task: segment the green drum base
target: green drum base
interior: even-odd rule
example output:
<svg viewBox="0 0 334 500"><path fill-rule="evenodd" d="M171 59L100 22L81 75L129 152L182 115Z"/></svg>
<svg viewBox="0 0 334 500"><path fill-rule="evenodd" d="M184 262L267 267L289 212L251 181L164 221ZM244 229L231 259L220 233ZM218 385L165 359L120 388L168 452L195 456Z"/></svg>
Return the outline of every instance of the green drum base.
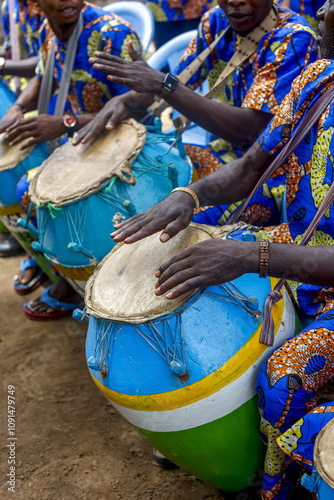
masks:
<svg viewBox="0 0 334 500"><path fill-rule="evenodd" d="M0 222L4 224L7 229L17 240L29 255L35 259L38 265L45 273L52 282L55 283L59 281L60 277L54 274L51 269L49 261L45 258L43 254L35 251L32 247L32 242L38 239L28 231L18 227L16 224L19 215L13 215L9 216L5 215L0 215Z"/></svg>
<svg viewBox="0 0 334 500"><path fill-rule="evenodd" d="M207 483L221 490L228 492L234 492L241 491L251 485L254 480L257 469L263 465L265 449L259 434L260 418L257 403L257 396L253 398L231 413L222 418L207 424L187 430L174 432L154 432L135 427L138 433L142 435L147 441L180 467Z"/></svg>

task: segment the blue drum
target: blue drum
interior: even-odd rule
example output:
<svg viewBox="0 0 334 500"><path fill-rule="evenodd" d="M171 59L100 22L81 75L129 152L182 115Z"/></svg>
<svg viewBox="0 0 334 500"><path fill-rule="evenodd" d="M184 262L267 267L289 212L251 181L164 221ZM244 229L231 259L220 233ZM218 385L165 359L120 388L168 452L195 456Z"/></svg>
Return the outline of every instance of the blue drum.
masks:
<svg viewBox="0 0 334 500"><path fill-rule="evenodd" d="M22 212L17 195L17 184L20 179L27 171L36 167L40 166L49 155L46 145L42 144L25 150L20 150L21 144L11 147L5 139L5 133L0 135L0 215L11 215Z"/></svg>
<svg viewBox="0 0 334 500"><path fill-rule="evenodd" d="M14 93L10 90L6 84L6 83L1 80L0 81L0 119L3 117L9 107L16 101L16 97Z"/></svg>
<svg viewBox="0 0 334 500"><path fill-rule="evenodd" d="M132 120L128 120L109 133L104 132L86 145L73 146L69 143L56 150L45 163L31 183L30 195L37 207L39 239L34 248L44 253L58 271L64 276L76 281L86 281L97 265L112 248L114 244L109 234L113 231L115 221L128 218L147 209L164 198L176 187L186 185L191 181L192 167L186 156L181 154L177 148L172 145L171 137L156 133L147 132L145 127Z"/></svg>
<svg viewBox="0 0 334 500"><path fill-rule="evenodd" d="M159 266L176 254L192 245L209 239L226 237L234 228L216 228L192 224L164 245L159 240L159 235L154 235L130 245L120 244L102 261L87 284L85 300L89 317L89 325L86 343L87 362L93 380L103 393L144 438L175 463L204 481L226 491L238 491L249 485L249 480L263 461L263 450L259 429L259 416L255 386L259 367L275 347L281 345L295 331L295 315L293 306L285 290L283 299L273 306L275 333L274 347L269 347L259 343L265 299L278 280L261 279L256 275L244 275L233 282L197 290L174 300L154 295L155 273Z"/></svg>

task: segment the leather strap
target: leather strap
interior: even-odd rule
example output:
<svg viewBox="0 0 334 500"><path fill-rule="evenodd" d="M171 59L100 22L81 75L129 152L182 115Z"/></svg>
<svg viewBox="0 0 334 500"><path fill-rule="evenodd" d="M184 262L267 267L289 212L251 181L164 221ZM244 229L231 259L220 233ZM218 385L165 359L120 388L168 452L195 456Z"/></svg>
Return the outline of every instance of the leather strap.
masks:
<svg viewBox="0 0 334 500"><path fill-rule="evenodd" d="M228 78L238 68L257 50L259 43L263 36L273 30L276 24L278 15L277 9L274 6L264 20L256 27L243 39L231 58L228 62L212 88L204 97L210 99L225 85ZM181 115L172 121L179 134L181 134L188 128L192 121Z"/></svg>
<svg viewBox="0 0 334 500"><path fill-rule="evenodd" d="M68 42L66 54L58 93L54 115L57 116L62 116L63 114L67 98L70 81L77 49L78 40L83 28L83 14L80 13L79 19L73 32ZM54 36L51 48L48 55L45 70L42 81L38 101L38 110L39 114L43 114L47 113L51 97L54 74L55 50L56 38Z"/></svg>

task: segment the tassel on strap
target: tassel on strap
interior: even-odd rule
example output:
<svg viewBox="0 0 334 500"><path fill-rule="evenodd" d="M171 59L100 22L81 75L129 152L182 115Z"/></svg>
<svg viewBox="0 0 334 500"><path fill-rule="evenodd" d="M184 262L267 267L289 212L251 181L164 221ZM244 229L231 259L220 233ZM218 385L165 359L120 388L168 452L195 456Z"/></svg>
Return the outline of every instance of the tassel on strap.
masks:
<svg viewBox="0 0 334 500"><path fill-rule="evenodd" d="M269 293L266 299L264 309L264 316L260 338L260 343L265 344L272 346L274 341L274 323L272 313L272 305L282 299L282 294L280 290L284 283L284 280L281 284L281 279L273 291Z"/></svg>

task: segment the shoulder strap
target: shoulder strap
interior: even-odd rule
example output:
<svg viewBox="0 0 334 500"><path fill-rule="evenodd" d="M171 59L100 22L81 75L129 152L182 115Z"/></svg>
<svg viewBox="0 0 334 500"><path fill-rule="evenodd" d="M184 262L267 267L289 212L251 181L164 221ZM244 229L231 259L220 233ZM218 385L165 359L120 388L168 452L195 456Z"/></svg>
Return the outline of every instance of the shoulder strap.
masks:
<svg viewBox="0 0 334 500"><path fill-rule="evenodd" d="M244 62L248 60L253 53L257 50L259 43L263 36L273 30L276 24L278 14L275 6L273 7L269 13L259 26L255 27L242 41L220 75L212 88L204 97L209 99L213 97L225 84L230 75L236 71ZM180 135L190 126L191 121L181 114L173 121L176 129Z"/></svg>

